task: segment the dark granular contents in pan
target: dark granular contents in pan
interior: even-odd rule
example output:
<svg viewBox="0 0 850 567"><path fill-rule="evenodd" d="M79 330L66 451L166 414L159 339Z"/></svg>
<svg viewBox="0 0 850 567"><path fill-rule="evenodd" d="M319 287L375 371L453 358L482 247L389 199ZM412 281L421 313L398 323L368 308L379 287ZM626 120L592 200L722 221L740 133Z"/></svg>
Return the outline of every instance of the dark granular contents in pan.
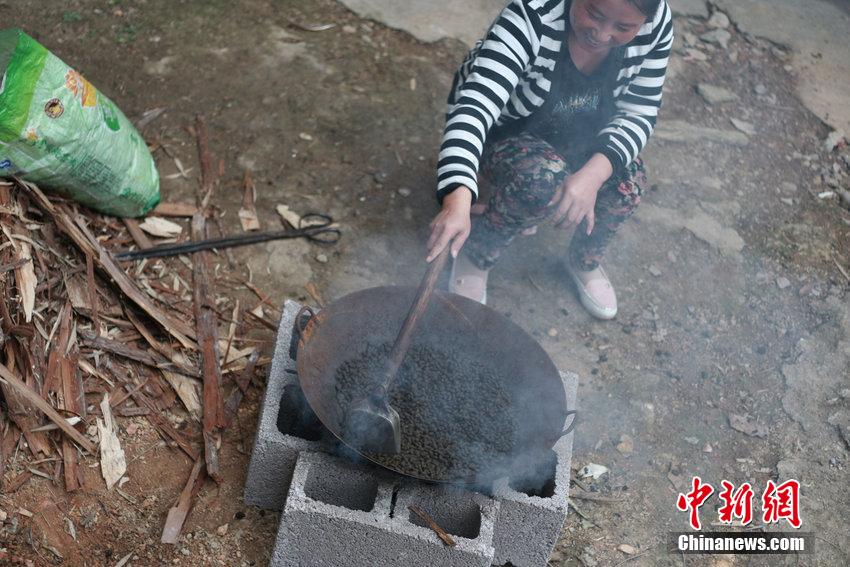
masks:
<svg viewBox="0 0 850 567"><path fill-rule="evenodd" d="M399 455L369 454L370 458L390 468L408 475L435 480L465 480L485 472L514 450L516 421L511 412L511 399L503 388L503 380L494 369L483 366L480 359L475 359L459 349L446 351L423 345L412 345L390 390L390 403L400 415L402 443ZM359 356L340 365L335 376L337 401L343 409L367 395L380 378L392 345L388 343L377 346L370 346Z"/></svg>

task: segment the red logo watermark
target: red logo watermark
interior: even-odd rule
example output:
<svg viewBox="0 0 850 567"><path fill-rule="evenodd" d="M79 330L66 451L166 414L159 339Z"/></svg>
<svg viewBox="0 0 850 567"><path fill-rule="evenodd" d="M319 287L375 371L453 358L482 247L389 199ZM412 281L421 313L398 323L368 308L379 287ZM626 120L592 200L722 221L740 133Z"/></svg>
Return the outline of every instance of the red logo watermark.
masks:
<svg viewBox="0 0 850 567"><path fill-rule="evenodd" d="M752 522L753 510L752 502L754 494L752 487L749 483L744 483L736 490L734 490L734 485L724 479L721 483L724 489L719 495L724 504L719 510L719 519L721 523L726 523L730 524L734 522L735 518L739 519L744 526Z"/></svg>
<svg viewBox="0 0 850 567"><path fill-rule="evenodd" d="M777 487L770 479L762 497L763 509L763 522L768 523L778 523L780 519L786 519L792 527L797 528L801 526L799 503L800 483L796 480L788 480Z"/></svg>
<svg viewBox="0 0 850 567"><path fill-rule="evenodd" d="M799 501L800 491L800 482L792 479L777 486L774 482L769 480L761 498L762 508L762 520L766 523L779 523L783 518L794 528L801 528ZM718 510L719 522L723 524L731 524L738 520L741 525L747 525L753 521L753 510L754 488L748 483L744 483L738 487L726 480L721 480L722 489L718 494L722 504ZM678 510L689 513L689 523L692 529L701 530L699 510L716 490L710 483L703 483L700 477L696 476L692 480L692 490L678 496L676 504Z"/></svg>
<svg viewBox="0 0 850 567"><path fill-rule="evenodd" d="M677 508L682 511L690 511L690 516L689 521L692 528L696 530L700 530L701 526L699 518L699 509L705 502L710 495L714 492L714 488L709 484L703 484L699 476L694 476L692 482L692 491L686 494L679 494L677 501Z"/></svg>

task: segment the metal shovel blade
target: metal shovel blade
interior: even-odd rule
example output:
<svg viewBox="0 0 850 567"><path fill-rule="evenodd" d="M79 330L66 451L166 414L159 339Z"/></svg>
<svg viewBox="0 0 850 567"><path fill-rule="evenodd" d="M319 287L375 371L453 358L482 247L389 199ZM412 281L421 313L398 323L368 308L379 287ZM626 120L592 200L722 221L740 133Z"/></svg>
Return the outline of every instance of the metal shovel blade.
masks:
<svg viewBox="0 0 850 567"><path fill-rule="evenodd" d="M347 413L345 421L345 427L349 436L348 440L357 449L366 452L386 454L397 454L401 452L400 418L398 412L390 406L385 398L377 398L373 396L368 396L350 407Z"/></svg>

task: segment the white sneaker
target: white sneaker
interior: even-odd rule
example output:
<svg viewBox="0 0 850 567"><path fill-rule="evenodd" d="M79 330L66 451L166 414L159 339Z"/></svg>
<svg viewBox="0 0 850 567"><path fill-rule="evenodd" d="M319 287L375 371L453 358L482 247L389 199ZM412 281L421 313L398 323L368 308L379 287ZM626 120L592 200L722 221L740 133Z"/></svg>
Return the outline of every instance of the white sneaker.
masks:
<svg viewBox="0 0 850 567"><path fill-rule="evenodd" d="M616 294L606 273L600 265L595 269L587 272L574 269L568 260L564 262L565 268L571 277L577 289L580 301L587 311L596 318L607 320L613 319L616 315L618 310Z"/></svg>
<svg viewBox="0 0 850 567"><path fill-rule="evenodd" d="M485 305L487 301L487 281L490 270L482 270L473 264L462 251L453 261L449 284L448 288L450 292L466 297Z"/></svg>

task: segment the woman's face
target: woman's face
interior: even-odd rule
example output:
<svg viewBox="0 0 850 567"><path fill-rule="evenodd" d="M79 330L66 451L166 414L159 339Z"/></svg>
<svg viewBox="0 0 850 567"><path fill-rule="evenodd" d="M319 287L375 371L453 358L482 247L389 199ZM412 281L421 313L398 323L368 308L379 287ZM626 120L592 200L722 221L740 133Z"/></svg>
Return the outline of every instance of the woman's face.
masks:
<svg viewBox="0 0 850 567"><path fill-rule="evenodd" d="M573 0L570 10L570 24L576 39L583 49L592 52L604 52L613 48L627 44L635 37L641 27L646 21L646 16L633 4L627 0Z"/></svg>

